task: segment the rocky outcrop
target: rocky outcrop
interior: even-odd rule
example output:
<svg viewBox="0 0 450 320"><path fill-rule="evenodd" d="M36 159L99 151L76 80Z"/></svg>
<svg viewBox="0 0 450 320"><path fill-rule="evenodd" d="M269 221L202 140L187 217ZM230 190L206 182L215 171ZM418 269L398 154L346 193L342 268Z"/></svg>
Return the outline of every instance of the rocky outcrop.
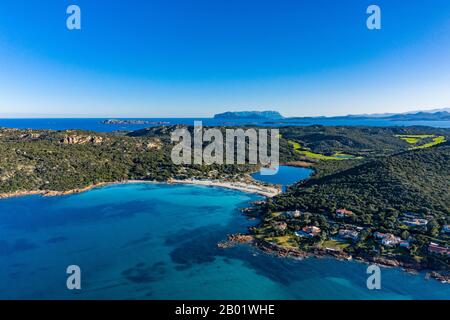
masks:
<svg viewBox="0 0 450 320"><path fill-rule="evenodd" d="M400 262L394 259L390 259L382 257L375 257L371 260L374 262L381 265L389 266L393 267L397 267L401 266Z"/></svg>
<svg viewBox="0 0 450 320"><path fill-rule="evenodd" d="M450 273L448 272L438 272L434 271L428 274L435 279L442 282L442 283L446 283L450 284Z"/></svg>
<svg viewBox="0 0 450 320"><path fill-rule="evenodd" d="M68 135L63 138L62 138L60 142L64 144L87 144L85 143L99 144L103 141L103 137L98 136L94 136L86 135L88 136L80 135Z"/></svg>
<svg viewBox="0 0 450 320"><path fill-rule="evenodd" d="M239 243L249 243L253 241L254 239L255 238L251 235L243 234L236 234L232 235L229 235L227 240Z"/></svg>
<svg viewBox="0 0 450 320"><path fill-rule="evenodd" d="M146 148L149 150L157 150L161 149L163 145L160 139L153 139L147 143Z"/></svg>
<svg viewBox="0 0 450 320"><path fill-rule="evenodd" d="M229 248L234 246L238 244L246 244L253 243L254 239L255 238L251 235L243 234L232 234L234 235L229 235L227 241L221 241L216 245L220 248Z"/></svg>
<svg viewBox="0 0 450 320"><path fill-rule="evenodd" d="M309 256L309 254L308 253L295 248L289 248L283 247L274 243L263 240L259 240L255 242L256 247L265 252L271 254L273 254L279 257L283 257L304 258Z"/></svg>

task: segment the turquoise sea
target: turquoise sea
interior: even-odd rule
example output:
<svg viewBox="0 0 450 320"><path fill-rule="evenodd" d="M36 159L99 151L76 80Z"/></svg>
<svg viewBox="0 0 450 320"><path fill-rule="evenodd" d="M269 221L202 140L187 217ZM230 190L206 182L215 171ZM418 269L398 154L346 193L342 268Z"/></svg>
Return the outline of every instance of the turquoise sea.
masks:
<svg viewBox="0 0 450 320"><path fill-rule="evenodd" d="M366 264L314 258L302 260L279 258L262 253L247 245L222 250L216 246L217 242L226 238L227 234L242 231L256 222L247 220L238 209L261 197L236 191L202 186L153 184L126 184L106 187L75 195L49 198L35 196L0 200L0 299L270 299L450 299L450 287L433 280L425 280L424 275L412 275L397 269L382 268L382 290L372 292L366 288ZM79 292L66 290L66 267L74 264L80 266L82 274L82 288Z"/></svg>
<svg viewBox="0 0 450 320"><path fill-rule="evenodd" d="M261 169L263 170L252 174L253 178L260 181L272 184L279 184L285 189L299 181L304 180L308 178L315 172L311 169L307 168L282 165L278 167L278 171L274 174L267 174L273 169Z"/></svg>

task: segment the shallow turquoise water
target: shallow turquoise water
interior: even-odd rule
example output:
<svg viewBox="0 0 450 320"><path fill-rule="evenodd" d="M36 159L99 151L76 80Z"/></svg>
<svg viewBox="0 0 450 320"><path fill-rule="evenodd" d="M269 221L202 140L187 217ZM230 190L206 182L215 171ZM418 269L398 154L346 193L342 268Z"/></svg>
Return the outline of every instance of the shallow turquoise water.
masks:
<svg viewBox="0 0 450 320"><path fill-rule="evenodd" d="M261 172L257 172L251 175L253 178L260 181L273 184L277 184L281 185L285 188L296 183L296 182L307 179L312 175L314 171L312 169L300 167L288 166L279 166L277 171L275 175L266 174L262 174ZM272 169L262 169L264 173L268 173Z"/></svg>
<svg viewBox="0 0 450 320"><path fill-rule="evenodd" d="M72 298L91 299L328 299L450 299L450 287L433 280L425 280L423 275L415 276L396 269L382 269L382 291L369 291L366 287L366 264L338 261L331 259L311 259L301 260L283 259L264 254L246 245L221 250L215 245L230 233L244 230L253 223L241 215L238 209L260 197L236 191L198 186L137 184L111 186L68 197L45 198L34 196L0 201L0 297L8 299L25 298L35 299ZM73 264L80 265L82 272L82 290L75 292L66 289L66 267Z"/></svg>

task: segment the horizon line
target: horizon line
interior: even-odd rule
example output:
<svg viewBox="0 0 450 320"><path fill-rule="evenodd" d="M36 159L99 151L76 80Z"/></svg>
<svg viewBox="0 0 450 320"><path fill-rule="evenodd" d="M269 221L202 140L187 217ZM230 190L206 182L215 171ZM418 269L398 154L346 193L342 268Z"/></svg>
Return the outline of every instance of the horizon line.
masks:
<svg viewBox="0 0 450 320"><path fill-rule="evenodd" d="M160 116L138 115L101 115L95 114L91 115L87 114L59 114L19 113L0 113L0 120L17 119L196 119L194 118L203 119L209 119L214 118L215 114L212 115L182 116ZM294 118L332 118L337 117L360 116L376 116L413 113L426 112L430 113L444 111L450 112L450 108L438 108L434 107L433 109L423 109L417 110L417 109L401 112L386 112L354 114L315 115L305 115L283 116L282 113L276 110L247 110L233 111L227 110L216 114L219 114L225 112L257 112L272 111L279 112L285 119Z"/></svg>

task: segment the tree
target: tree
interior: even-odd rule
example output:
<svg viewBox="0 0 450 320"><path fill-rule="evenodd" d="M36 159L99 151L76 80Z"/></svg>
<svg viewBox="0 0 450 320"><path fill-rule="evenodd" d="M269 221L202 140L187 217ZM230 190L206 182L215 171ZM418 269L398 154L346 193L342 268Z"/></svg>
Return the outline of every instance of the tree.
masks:
<svg viewBox="0 0 450 320"><path fill-rule="evenodd" d="M438 236L440 231L440 227L436 220L432 220L428 223L427 227L428 231L428 234L434 237Z"/></svg>
<svg viewBox="0 0 450 320"><path fill-rule="evenodd" d="M409 232L405 230L405 232L404 230L401 234L401 238L405 240L409 238L410 234Z"/></svg>

